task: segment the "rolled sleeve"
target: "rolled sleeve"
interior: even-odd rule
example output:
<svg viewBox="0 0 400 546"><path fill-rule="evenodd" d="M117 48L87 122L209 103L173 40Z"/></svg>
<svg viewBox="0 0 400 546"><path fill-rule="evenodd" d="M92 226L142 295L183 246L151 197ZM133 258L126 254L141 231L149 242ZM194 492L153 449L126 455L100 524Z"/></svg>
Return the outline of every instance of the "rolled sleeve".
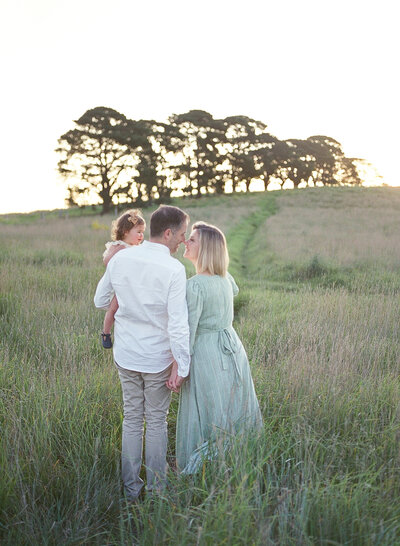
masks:
<svg viewBox="0 0 400 546"><path fill-rule="evenodd" d="M114 292L113 289L110 278L109 268L107 268L106 272L100 280L97 286L94 298L94 303L97 308L104 309L108 308L112 298Z"/></svg>
<svg viewBox="0 0 400 546"><path fill-rule="evenodd" d="M182 377L188 377L190 365L189 342L189 336L188 313L186 299L186 277L184 267L173 276L168 295L168 332L172 354L178 365L178 375Z"/></svg>

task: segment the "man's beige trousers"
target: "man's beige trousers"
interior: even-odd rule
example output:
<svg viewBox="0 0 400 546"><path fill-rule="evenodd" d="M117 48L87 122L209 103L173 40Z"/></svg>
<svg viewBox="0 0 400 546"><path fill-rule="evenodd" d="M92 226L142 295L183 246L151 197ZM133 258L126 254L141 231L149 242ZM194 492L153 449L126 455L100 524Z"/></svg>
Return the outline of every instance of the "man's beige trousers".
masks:
<svg viewBox="0 0 400 546"><path fill-rule="evenodd" d="M146 423L145 446L145 461L147 485L147 491L160 490L165 484L165 479L167 467L166 457L167 447L167 418L171 397L171 391L167 388L165 383L169 378L171 367L159 373L145 373L124 369L117 365L123 393L124 411L124 417L122 431L122 451L121 455L122 475L126 494L129 499L136 499L143 485L143 480L139 477L142 461L144 423Z"/></svg>

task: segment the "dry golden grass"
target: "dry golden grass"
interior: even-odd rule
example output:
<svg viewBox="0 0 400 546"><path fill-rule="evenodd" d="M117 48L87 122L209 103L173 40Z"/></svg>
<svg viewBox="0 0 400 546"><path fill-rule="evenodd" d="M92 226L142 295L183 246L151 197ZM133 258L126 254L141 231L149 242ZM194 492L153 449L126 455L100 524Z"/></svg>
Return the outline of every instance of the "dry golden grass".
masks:
<svg viewBox="0 0 400 546"><path fill-rule="evenodd" d="M305 289L293 294L267 292L261 297L259 293L254 293L249 303L252 317L257 320L256 337L251 344L251 358L253 362L264 365L285 377L286 388L293 396L300 390L309 393L317 393L327 389L345 392L366 379L378 384L382 377L396 379L400 373L400 323L399 319L400 297L395 295L349 293L346 289ZM254 336L255 330L246 313L242 313L239 329L246 340ZM283 315L279 321L279 312Z"/></svg>
<svg viewBox="0 0 400 546"><path fill-rule="evenodd" d="M83 216L79 218L65 216L59 217L45 217L29 224L1 224L0 246L8 249L13 248L18 254L18 249L23 247L25 253L27 246L31 252L56 250L61 251L76 252L88 259L98 259L100 264L105 242L110 240L111 223L117 217L113 214L103 216L97 215ZM220 205L215 205L215 200L210 202L211 206L206 206L188 201L188 206L180 205L190 215L190 222L187 234L189 234L190 225L197 221L202 220L216 225L224 231L228 231L257 208L257 196L249 196L244 206L238 205L232 198L231 202L225 198ZM149 238L149 224L151 212L155 209L144 209L143 215L147 223L145 238ZM79 221L79 229L76 228Z"/></svg>
<svg viewBox="0 0 400 546"><path fill-rule="evenodd" d="M314 190L287 191L279 197L279 212L267 220L266 233L268 246L283 260L294 262L305 262L317 255L328 263L337 266L372 265L380 262L390 269L400 267L400 188L376 188L372 190L365 188L319 188Z"/></svg>

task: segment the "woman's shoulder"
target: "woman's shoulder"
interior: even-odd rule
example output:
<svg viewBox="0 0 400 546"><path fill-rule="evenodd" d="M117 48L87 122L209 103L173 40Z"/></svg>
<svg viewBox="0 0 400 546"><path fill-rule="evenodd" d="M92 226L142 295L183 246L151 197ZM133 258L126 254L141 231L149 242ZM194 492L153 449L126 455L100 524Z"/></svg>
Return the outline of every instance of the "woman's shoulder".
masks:
<svg viewBox="0 0 400 546"><path fill-rule="evenodd" d="M198 302L199 301L204 300L205 294L202 284L199 280L197 275L187 279L186 288L186 296L188 303Z"/></svg>
<svg viewBox="0 0 400 546"><path fill-rule="evenodd" d="M221 278L217 275L196 274L194 276L190 277L187 281L187 283L193 285L204 286L210 283L212 280Z"/></svg>
<svg viewBox="0 0 400 546"><path fill-rule="evenodd" d="M187 287L192 288L196 287L196 288L201 286L202 284L202 282L199 275L195 275L187 279Z"/></svg>
<svg viewBox="0 0 400 546"><path fill-rule="evenodd" d="M232 287L235 296L238 290L236 283L232 277L228 272L226 276L197 274L193 276L187 280L187 290L194 292L201 292L209 294L215 292L220 292L224 284L227 284Z"/></svg>
<svg viewBox="0 0 400 546"><path fill-rule="evenodd" d="M205 285L207 281L204 280L207 278L205 275L202 275L196 274L188 279L187 282L187 291L190 293L198 294L196 293L202 293L206 290Z"/></svg>

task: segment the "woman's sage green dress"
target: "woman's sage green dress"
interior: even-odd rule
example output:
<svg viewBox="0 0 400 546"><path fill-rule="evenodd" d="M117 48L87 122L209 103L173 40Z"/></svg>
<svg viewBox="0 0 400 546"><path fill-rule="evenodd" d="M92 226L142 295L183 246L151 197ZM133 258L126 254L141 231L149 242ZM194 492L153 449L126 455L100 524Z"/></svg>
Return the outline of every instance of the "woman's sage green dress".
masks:
<svg viewBox="0 0 400 546"><path fill-rule="evenodd" d="M178 468L184 473L196 473L204 459L212 458L218 436L225 433L230 434L262 427L262 419L245 350L237 334L232 326L233 316L233 298L238 292L238 287L230 274L225 277L200 275L196 275L187 281L187 300L189 316L191 362L189 379L184 382L181 391L177 422L176 452Z"/></svg>

